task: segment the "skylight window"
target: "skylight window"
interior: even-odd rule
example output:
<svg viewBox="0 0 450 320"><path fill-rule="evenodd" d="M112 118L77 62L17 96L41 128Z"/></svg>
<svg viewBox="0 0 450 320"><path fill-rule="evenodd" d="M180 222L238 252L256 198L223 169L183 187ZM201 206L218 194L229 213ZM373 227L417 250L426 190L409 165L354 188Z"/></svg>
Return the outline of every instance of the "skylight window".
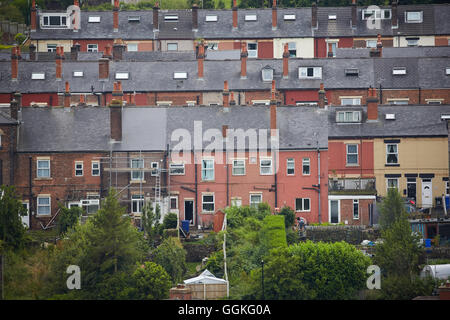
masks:
<svg viewBox="0 0 450 320"><path fill-rule="evenodd" d="M421 23L422 21L422 11L411 11L405 13L405 22L410 23Z"/></svg>
<svg viewBox="0 0 450 320"><path fill-rule="evenodd" d="M359 69L355 68L347 68L349 69L345 69L345 72L346 76L358 76L359 74Z"/></svg>
<svg viewBox="0 0 450 320"><path fill-rule="evenodd" d="M128 18L128 22L140 22L140 16L129 16Z"/></svg>
<svg viewBox="0 0 450 320"><path fill-rule="evenodd" d="M178 15L165 15L164 19L166 20L164 21L178 21Z"/></svg>
<svg viewBox="0 0 450 320"><path fill-rule="evenodd" d="M45 73L32 73L32 80L44 80L45 78Z"/></svg>
<svg viewBox="0 0 450 320"><path fill-rule="evenodd" d="M218 20L218 19L217 15L206 15L205 20L207 22L217 22Z"/></svg>
<svg viewBox="0 0 450 320"><path fill-rule="evenodd" d="M296 19L296 15L294 14L285 14L284 16L284 20L287 21L295 21Z"/></svg>
<svg viewBox="0 0 450 320"><path fill-rule="evenodd" d="M187 72L174 72L173 78L176 79L187 79Z"/></svg>
<svg viewBox="0 0 450 320"><path fill-rule="evenodd" d="M445 73L446 75L450 75L450 67L446 67L446 72Z"/></svg>
<svg viewBox="0 0 450 320"><path fill-rule="evenodd" d="M101 17L99 16L89 16L88 18L88 22L91 23L100 23Z"/></svg>
<svg viewBox="0 0 450 320"><path fill-rule="evenodd" d="M84 76L84 72L82 71L74 71L73 73L73 77L82 77Z"/></svg>
<svg viewBox="0 0 450 320"><path fill-rule="evenodd" d="M255 14L249 14L245 15L245 21L257 21L257 15Z"/></svg>
<svg viewBox="0 0 450 320"><path fill-rule="evenodd" d="M116 72L115 77L115 79L124 80L130 79L129 78L129 72Z"/></svg>
<svg viewBox="0 0 450 320"><path fill-rule="evenodd" d="M395 75L406 75L406 68L404 67L395 67L397 68L393 68L392 74Z"/></svg>
<svg viewBox="0 0 450 320"><path fill-rule="evenodd" d="M335 14L329 14L328 17L329 20L336 20L337 19L337 15Z"/></svg>

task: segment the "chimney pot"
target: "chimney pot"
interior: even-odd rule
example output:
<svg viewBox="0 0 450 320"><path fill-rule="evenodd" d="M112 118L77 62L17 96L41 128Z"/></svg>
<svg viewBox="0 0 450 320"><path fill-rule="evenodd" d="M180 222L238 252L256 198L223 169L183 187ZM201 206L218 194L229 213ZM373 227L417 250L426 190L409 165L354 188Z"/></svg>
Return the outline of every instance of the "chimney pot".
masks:
<svg viewBox="0 0 450 320"><path fill-rule="evenodd" d="M30 16L30 25L31 32L36 32L37 26L37 13L36 4L35 0L32 0L32 4Z"/></svg>
<svg viewBox="0 0 450 320"><path fill-rule="evenodd" d="M71 98L69 82L66 81L65 84L64 102L64 108L70 108L70 102Z"/></svg>
<svg viewBox="0 0 450 320"><path fill-rule="evenodd" d="M229 94L228 81L224 81L223 99L223 107L228 107L229 105Z"/></svg>
<svg viewBox="0 0 450 320"><path fill-rule="evenodd" d="M110 135L112 140L117 141L122 141L122 102L121 98L119 99L114 98L111 102L109 106L110 110ZM114 81L114 87L113 96L122 96L118 91L119 84Z"/></svg>
<svg viewBox="0 0 450 320"><path fill-rule="evenodd" d="M233 24L233 28L234 30L238 28L238 14L237 1L235 0L233 0L232 15Z"/></svg>
<svg viewBox="0 0 450 320"><path fill-rule="evenodd" d="M160 3L156 2L154 7L153 8L153 31L155 31L159 30L159 23L158 18L159 4Z"/></svg>
<svg viewBox="0 0 450 320"><path fill-rule="evenodd" d="M204 42L202 41L198 47L198 52L197 56L198 64L198 77L199 79L203 79L204 75L204 60L205 56L204 51Z"/></svg>
<svg viewBox="0 0 450 320"><path fill-rule="evenodd" d="M277 28L277 0L273 0L272 13L272 30L276 30Z"/></svg>
<svg viewBox="0 0 450 320"><path fill-rule="evenodd" d="M198 30L198 5L194 3L192 6L192 20L193 30Z"/></svg>
<svg viewBox="0 0 450 320"><path fill-rule="evenodd" d="M118 13L120 5L119 0L114 0L113 17L113 30L114 32L118 32L119 24L119 17Z"/></svg>
<svg viewBox="0 0 450 320"><path fill-rule="evenodd" d="M325 107L326 93L324 88L324 84L322 83L320 83L320 88L318 92L318 104L319 108L323 108Z"/></svg>
<svg viewBox="0 0 450 320"><path fill-rule="evenodd" d="M248 54L247 50L247 46L246 42L242 42L241 47L241 77L242 79L246 79L247 77L247 65L246 65Z"/></svg>
<svg viewBox="0 0 450 320"><path fill-rule="evenodd" d="M12 47L11 60L11 76L12 80L17 80L18 78L18 58L17 49L16 47Z"/></svg>
<svg viewBox="0 0 450 320"><path fill-rule="evenodd" d="M367 110L368 120L372 120L373 121L378 119L378 99L376 93L376 89L372 88L369 88L367 100Z"/></svg>
<svg viewBox="0 0 450 320"><path fill-rule="evenodd" d="M352 9L351 15L352 13L351 26L352 28L356 28L357 20L357 9L356 0L352 0L351 11Z"/></svg>
<svg viewBox="0 0 450 320"><path fill-rule="evenodd" d="M283 61L283 78L287 79L289 76L289 62L288 60L290 56L288 45L288 43L286 43L284 44Z"/></svg>

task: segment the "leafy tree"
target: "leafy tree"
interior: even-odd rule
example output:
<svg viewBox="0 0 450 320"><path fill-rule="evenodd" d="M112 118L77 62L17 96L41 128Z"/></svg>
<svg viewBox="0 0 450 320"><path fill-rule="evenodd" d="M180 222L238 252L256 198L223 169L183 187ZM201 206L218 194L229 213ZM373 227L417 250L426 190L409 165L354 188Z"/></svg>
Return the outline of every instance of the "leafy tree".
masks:
<svg viewBox="0 0 450 320"><path fill-rule="evenodd" d="M288 228L294 225L295 219L295 215L294 210L287 206L284 206L281 210L279 214L284 216L285 218L285 227Z"/></svg>
<svg viewBox="0 0 450 320"><path fill-rule="evenodd" d="M0 239L5 247L11 247L18 248L23 246L26 239L26 230L22 222L21 217L27 214L26 210L23 206L17 195L13 186L0 186Z"/></svg>
<svg viewBox="0 0 450 320"><path fill-rule="evenodd" d="M142 299L151 300L155 300L168 298L169 290L171 286L171 282L170 277L164 269L163 267L153 262L145 262L143 266L138 266L132 274L132 278L134 283L134 287L131 293L131 298L135 299L144 300Z"/></svg>
<svg viewBox="0 0 450 320"><path fill-rule="evenodd" d="M60 212L58 216L57 225L57 229L59 234L63 234L65 233L71 228L78 224L80 216L82 215L82 209L78 207L67 208L61 205L60 206Z"/></svg>
<svg viewBox="0 0 450 320"><path fill-rule="evenodd" d="M156 249L153 253L153 261L158 264L162 266L171 278L172 284L176 285L176 284L181 282L185 273L187 269L186 264L186 250L182 246L180 242L177 238L168 238L161 243Z"/></svg>
<svg viewBox="0 0 450 320"><path fill-rule="evenodd" d="M145 203L142 214L142 224L144 235L148 238L150 245L154 246L156 236L160 233L160 219L161 217L160 208L157 204L154 212L153 208L152 203Z"/></svg>
<svg viewBox="0 0 450 320"><path fill-rule="evenodd" d="M168 213L168 214L164 216L163 221L163 226L162 224L163 229L175 229L177 226L178 221L178 217L176 213Z"/></svg>
<svg viewBox="0 0 450 320"><path fill-rule="evenodd" d="M383 201L380 208L381 213L380 216L380 226L384 229L388 228L397 220L401 218L406 214L406 210L404 206L403 201L399 192L394 188L389 189L387 197Z"/></svg>
<svg viewBox="0 0 450 320"><path fill-rule="evenodd" d="M359 290L364 288L366 280L366 270L371 260L353 246L345 242L329 243L314 243L309 241L293 245L289 247L279 248L272 250L266 260L264 271L265 299L298 299L339 300L355 298ZM251 289L245 298L254 299L262 298L261 285L261 268L252 271L251 276L252 283Z"/></svg>
<svg viewBox="0 0 450 320"><path fill-rule="evenodd" d="M268 251L274 248L283 247L287 247L286 235L285 228L284 216L280 215L271 215L265 217L263 221L263 226L260 233L261 239L261 243Z"/></svg>

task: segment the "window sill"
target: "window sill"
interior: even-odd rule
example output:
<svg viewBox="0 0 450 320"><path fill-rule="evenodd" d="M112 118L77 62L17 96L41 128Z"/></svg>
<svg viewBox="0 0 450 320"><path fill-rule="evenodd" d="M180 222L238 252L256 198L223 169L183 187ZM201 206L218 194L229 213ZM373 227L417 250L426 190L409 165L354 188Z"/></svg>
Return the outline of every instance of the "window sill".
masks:
<svg viewBox="0 0 450 320"><path fill-rule="evenodd" d="M401 165L399 164L385 164L385 167L398 167Z"/></svg>
<svg viewBox="0 0 450 320"><path fill-rule="evenodd" d="M202 211L202 214L207 214L212 215L215 213L212 211Z"/></svg>
<svg viewBox="0 0 450 320"><path fill-rule="evenodd" d="M346 167L358 167L361 165L357 164L346 164Z"/></svg>
<svg viewBox="0 0 450 320"><path fill-rule="evenodd" d="M214 181L216 180L202 180L199 182L204 183L216 182Z"/></svg>
<svg viewBox="0 0 450 320"><path fill-rule="evenodd" d="M53 179L54 178L49 177L47 178L42 177L38 178L35 178L34 181L49 181Z"/></svg>
<svg viewBox="0 0 450 320"><path fill-rule="evenodd" d="M36 217L39 218L47 218L52 217L52 214L44 214L46 215L42 214L36 214Z"/></svg>
<svg viewBox="0 0 450 320"><path fill-rule="evenodd" d="M310 210L306 210L308 211L302 210L297 210L294 212L303 213L307 212L305 213L310 212L312 211Z"/></svg>
<svg viewBox="0 0 450 320"><path fill-rule="evenodd" d="M146 183L146 181L144 180L132 180L131 179L130 184Z"/></svg>

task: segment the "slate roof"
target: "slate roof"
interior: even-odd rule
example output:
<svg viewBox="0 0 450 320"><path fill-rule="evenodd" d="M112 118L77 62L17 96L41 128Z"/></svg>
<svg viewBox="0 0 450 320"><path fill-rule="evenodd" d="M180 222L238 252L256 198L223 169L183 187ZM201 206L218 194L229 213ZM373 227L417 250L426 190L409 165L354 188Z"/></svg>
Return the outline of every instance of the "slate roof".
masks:
<svg viewBox="0 0 450 320"><path fill-rule="evenodd" d="M450 57L450 46L418 46L416 47L383 47L382 52L382 58L391 58L414 57ZM368 58L370 54L370 48L336 48L336 58Z"/></svg>
<svg viewBox="0 0 450 320"><path fill-rule="evenodd" d="M436 136L447 137L448 133L445 121L441 121L441 114L450 114L450 105L433 106L429 105L413 106L404 106L398 105L396 106L378 106L378 112L379 116L378 121L372 122L366 122L367 118L366 107L355 107L351 108L335 107L329 107L328 120L328 134L330 138L352 138L395 137L423 137ZM358 110L363 111L363 123L356 124L342 123L336 123L336 110L342 111L347 110ZM385 120L385 114L395 114L395 120Z"/></svg>
<svg viewBox="0 0 450 320"><path fill-rule="evenodd" d="M450 33L450 4L446 3L448 4L443 4L433 5L434 13L435 30L434 31L436 35L449 35Z"/></svg>
<svg viewBox="0 0 450 320"><path fill-rule="evenodd" d="M0 62L0 93L22 92L20 93L55 92L64 93L64 82L69 80L71 92L91 92L93 86L95 92L112 92L116 72L129 72L129 80L122 80L123 90L127 92L138 92L223 91L224 80L228 81L231 90L270 90L271 82L262 81L261 70L266 67L274 69L274 77L277 89L289 90L318 89L322 81L326 89L337 89L378 87L398 89L405 88L450 88L450 77L445 74L445 69L448 65L448 58L371 58L349 59L342 58L304 59L289 59L289 79L282 79L282 59L247 59L247 79L241 79L240 74L241 62L237 60L215 61L207 59L204 63L204 79L197 79L198 65L197 60L179 61L122 61L118 62L110 61L110 75L108 80L98 80L98 61L63 61L63 79L59 81L55 79L55 62L41 62L19 61L19 81L11 81L11 62ZM322 67L322 79L298 79L298 67ZM46 80L31 80L31 72L45 72ZM392 75L393 67L406 67L406 75ZM187 72L187 80L175 80L173 76L174 72ZM358 68L359 76L345 76L346 68ZM73 71L84 71L84 77L73 77Z"/></svg>

